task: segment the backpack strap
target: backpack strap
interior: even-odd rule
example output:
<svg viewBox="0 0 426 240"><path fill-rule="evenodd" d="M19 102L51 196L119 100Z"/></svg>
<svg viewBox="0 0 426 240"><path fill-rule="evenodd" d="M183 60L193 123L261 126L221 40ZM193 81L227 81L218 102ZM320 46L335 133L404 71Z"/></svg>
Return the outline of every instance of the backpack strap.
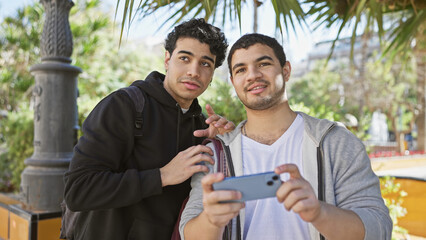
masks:
<svg viewBox="0 0 426 240"><path fill-rule="evenodd" d="M213 143L214 147L215 154L217 157L218 161L216 165L217 167L216 172L221 172L227 177L231 177L235 176L235 173L231 154L229 146L224 143L222 139L216 138L212 139L206 139L202 142L205 145L210 142ZM234 220L231 220L225 228L222 239L228 240L232 238L232 227ZM236 235L238 240L241 240L241 232L240 217L239 214L236 218L236 224L237 230Z"/></svg>
<svg viewBox="0 0 426 240"><path fill-rule="evenodd" d="M135 125L134 123L135 129L134 135L135 137L139 136L143 136L143 118L142 114L145 103L145 93L140 89L136 86L130 86L128 87L122 88L129 96L132 101L133 101L135 108L136 115L135 120Z"/></svg>
<svg viewBox="0 0 426 240"><path fill-rule="evenodd" d="M213 138L215 139L205 139L202 144L206 145L211 142L214 146L215 155L217 156L218 161L216 165L217 166L216 171L217 172L222 172L225 176L226 177L231 177L235 176L235 173L231 155L230 152L229 146L225 145L225 144L222 139L217 138Z"/></svg>

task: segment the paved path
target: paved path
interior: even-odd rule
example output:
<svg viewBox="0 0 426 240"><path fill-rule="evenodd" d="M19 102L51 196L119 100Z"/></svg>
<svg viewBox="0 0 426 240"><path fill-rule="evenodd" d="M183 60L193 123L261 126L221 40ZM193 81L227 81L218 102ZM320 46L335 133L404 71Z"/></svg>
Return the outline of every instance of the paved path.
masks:
<svg viewBox="0 0 426 240"><path fill-rule="evenodd" d="M372 167L375 172L378 176L392 175L392 176L408 178L414 178L424 180L426 181L426 155L414 155L412 156L391 157L387 158L372 158L371 161Z"/></svg>

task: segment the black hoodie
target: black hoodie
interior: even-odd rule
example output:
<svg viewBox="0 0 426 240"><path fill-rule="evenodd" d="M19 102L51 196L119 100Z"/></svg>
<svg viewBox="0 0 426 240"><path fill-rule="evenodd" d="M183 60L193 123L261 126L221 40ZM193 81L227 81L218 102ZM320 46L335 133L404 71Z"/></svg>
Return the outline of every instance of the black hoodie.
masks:
<svg viewBox="0 0 426 240"><path fill-rule="evenodd" d="M146 101L143 111L143 136L134 138L135 108L132 101L122 89L114 92L102 100L93 110L83 124L83 135L75 147L69 171L64 175L65 185L65 200L69 208L74 211L82 211L77 222L75 230L75 239L170 239L182 203L190 191L190 179L179 185L162 187L159 168L163 167L180 152L196 144L200 144L203 139L193 137L193 131L197 129L206 128L205 119L201 112L201 108L196 98L187 112L183 114L180 107L163 87L164 75L157 72L152 72L145 81L135 81L132 85L138 86L145 94Z"/></svg>

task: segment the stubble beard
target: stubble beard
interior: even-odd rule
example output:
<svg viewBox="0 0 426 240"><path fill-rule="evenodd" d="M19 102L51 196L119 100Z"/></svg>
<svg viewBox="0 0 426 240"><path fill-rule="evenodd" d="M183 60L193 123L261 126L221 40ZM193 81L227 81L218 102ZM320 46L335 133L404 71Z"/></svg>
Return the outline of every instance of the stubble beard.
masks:
<svg viewBox="0 0 426 240"><path fill-rule="evenodd" d="M285 84L283 84L282 88L281 88L275 92L274 93L273 95L264 97L260 97L260 99L258 99L252 102L248 102L246 97L246 99L245 100L241 100L244 106L249 109L254 110L265 110L270 108L277 104L283 96L285 91Z"/></svg>

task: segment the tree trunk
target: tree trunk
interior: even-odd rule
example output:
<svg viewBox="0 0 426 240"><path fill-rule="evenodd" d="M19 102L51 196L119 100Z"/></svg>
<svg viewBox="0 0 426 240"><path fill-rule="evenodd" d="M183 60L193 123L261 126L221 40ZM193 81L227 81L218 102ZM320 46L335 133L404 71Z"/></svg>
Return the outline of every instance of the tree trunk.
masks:
<svg viewBox="0 0 426 240"><path fill-rule="evenodd" d="M390 119L395 136L395 141L397 144L397 148L396 148L398 152L402 152L401 137L401 132L399 131L397 122L399 118L397 114L396 117L392 116L392 114L386 114L388 119Z"/></svg>
<svg viewBox="0 0 426 240"><path fill-rule="evenodd" d="M253 0L253 32L256 33L257 33L258 27L258 10L259 4L258 0Z"/></svg>
<svg viewBox="0 0 426 240"><path fill-rule="evenodd" d="M418 33L416 37L416 45L414 49L414 54L416 59L417 69L417 87L418 115L416 119L417 130L418 132L417 142L418 150L425 151L426 147L425 123L426 119L425 117L426 113L425 109L426 107L426 90L425 92L426 84L426 37L424 33L426 29L426 25L424 22L419 28Z"/></svg>
<svg viewBox="0 0 426 240"><path fill-rule="evenodd" d="M365 32L361 37L362 42L362 46L360 52L361 56L361 60L358 64L355 60L356 55L357 53L355 48L354 51L354 56L352 56L352 60L351 60L358 72L358 76L357 78L361 91L360 97L359 100L359 109L358 107L359 115L359 119L363 119L365 114L364 113L365 109L364 108L365 106L370 107L369 97L369 93L367 90L365 80L365 68L368 58L368 51L367 53L368 45L368 41L370 38L370 34L369 32ZM359 129L363 129L364 127L362 121L359 121Z"/></svg>

